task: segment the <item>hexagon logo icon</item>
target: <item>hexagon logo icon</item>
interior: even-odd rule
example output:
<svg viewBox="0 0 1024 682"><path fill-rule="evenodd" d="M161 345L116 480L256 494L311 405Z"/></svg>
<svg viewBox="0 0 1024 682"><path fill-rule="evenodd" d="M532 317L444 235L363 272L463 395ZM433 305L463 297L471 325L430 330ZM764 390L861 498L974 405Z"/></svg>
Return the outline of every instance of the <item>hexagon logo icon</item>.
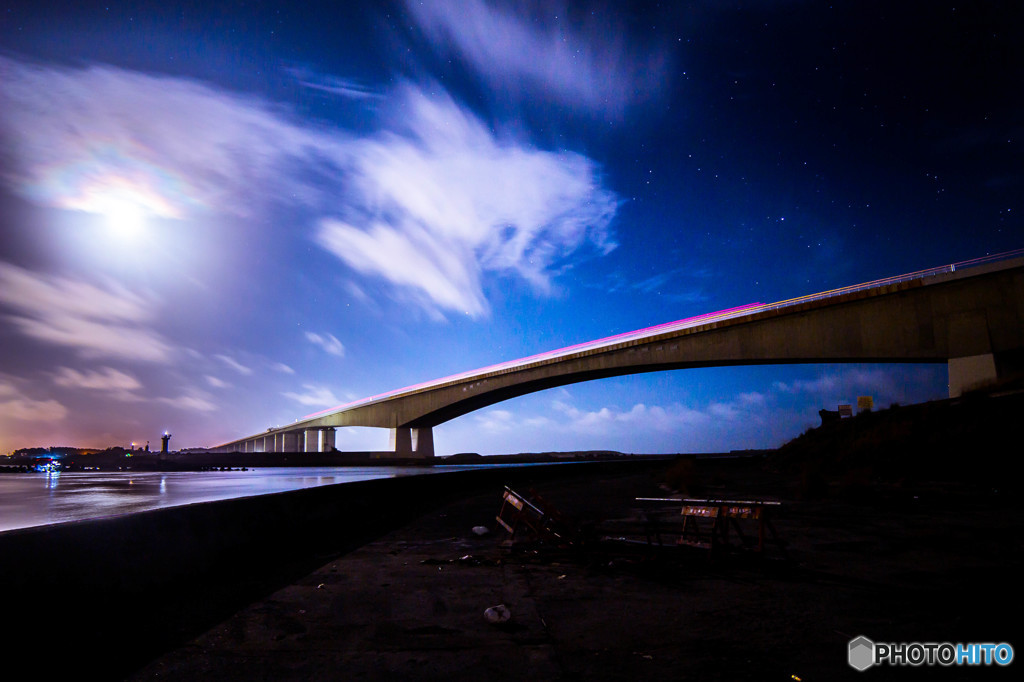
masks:
<svg viewBox="0 0 1024 682"><path fill-rule="evenodd" d="M874 662L874 643L862 635L849 642L848 649L848 659L849 665L859 671L867 670Z"/></svg>

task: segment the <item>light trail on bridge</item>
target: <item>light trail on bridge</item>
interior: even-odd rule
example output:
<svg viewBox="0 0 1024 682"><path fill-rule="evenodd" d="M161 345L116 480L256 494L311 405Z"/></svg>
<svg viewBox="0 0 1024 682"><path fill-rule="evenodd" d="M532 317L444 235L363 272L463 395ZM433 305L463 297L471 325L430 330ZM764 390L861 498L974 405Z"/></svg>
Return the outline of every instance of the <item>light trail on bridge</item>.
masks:
<svg viewBox="0 0 1024 682"><path fill-rule="evenodd" d="M752 303L720 311L703 314L681 320L623 333L546 352L452 375L369 397L334 407L303 417L300 421L317 417L326 414L406 393L442 385L447 382L460 380L480 374L490 373L506 369L515 369L531 363L554 358L585 350L594 349L659 333L669 332L735 317L764 308L764 304Z"/></svg>

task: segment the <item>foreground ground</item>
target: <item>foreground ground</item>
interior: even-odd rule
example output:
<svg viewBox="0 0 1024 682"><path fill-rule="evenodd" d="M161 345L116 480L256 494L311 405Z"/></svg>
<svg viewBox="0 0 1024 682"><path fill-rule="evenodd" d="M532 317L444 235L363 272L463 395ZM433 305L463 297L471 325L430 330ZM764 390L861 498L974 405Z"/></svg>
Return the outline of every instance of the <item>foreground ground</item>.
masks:
<svg viewBox="0 0 1024 682"><path fill-rule="evenodd" d="M500 488L449 504L365 546L330 561L306 577L235 614L196 639L148 664L132 679L305 680L359 679L604 680L636 679L749 680L911 679L1007 679L1022 662L1007 667L922 669L872 668L860 674L847 665L846 644L860 634L877 641L1021 642L1018 618L1010 616L1022 592L1019 581L1024 561L1020 540L1024 517L1018 504L995 485L923 482L829 490L808 501L792 474L772 472L759 460L696 463L695 469L648 471L535 482L537 491L564 512L616 536L615 521L637 516L636 496L664 496L666 480L696 496L780 498L785 506L774 524L787 550L730 556L711 563L701 550L673 547L654 552L609 541L580 554L550 545L521 544L514 552L500 545L508 537L493 521L502 501ZM498 626L487 622L485 610L500 603L511 611L511 620ZM492 531L480 537L471 529L483 525Z"/></svg>

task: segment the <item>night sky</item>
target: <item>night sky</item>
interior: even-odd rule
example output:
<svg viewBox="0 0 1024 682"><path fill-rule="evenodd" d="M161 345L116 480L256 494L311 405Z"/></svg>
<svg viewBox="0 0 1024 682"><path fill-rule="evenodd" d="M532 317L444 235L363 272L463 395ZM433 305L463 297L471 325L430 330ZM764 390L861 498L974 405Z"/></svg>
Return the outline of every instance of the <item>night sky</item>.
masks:
<svg viewBox="0 0 1024 682"><path fill-rule="evenodd" d="M0 3L0 453L27 446L159 444L160 433L173 432L172 447L210 446L284 424L327 407L455 373L626 331L753 302L769 302L1023 247L1024 34L1018 2L805 2L794 0L567 3L489 1L52 3ZM946 397L945 365L765 366L676 371L578 384L502 403L435 428L437 453L612 449L628 452L688 452L774 447L818 422L817 410L871 394L879 407ZM344 429L337 434L339 449L385 449L385 429Z"/></svg>

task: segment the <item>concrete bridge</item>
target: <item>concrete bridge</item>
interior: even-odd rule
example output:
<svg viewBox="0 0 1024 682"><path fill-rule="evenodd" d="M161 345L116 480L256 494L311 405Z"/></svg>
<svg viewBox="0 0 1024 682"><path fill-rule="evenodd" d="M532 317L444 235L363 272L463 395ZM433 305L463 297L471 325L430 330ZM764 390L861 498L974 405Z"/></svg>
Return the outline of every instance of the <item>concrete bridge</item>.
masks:
<svg viewBox="0 0 1024 682"><path fill-rule="evenodd" d="M289 425L218 446L214 451L262 452L331 451L336 427L365 426L391 428L391 443L397 457L433 457L432 427L480 408L532 392L583 381L644 372L730 365L869 362L948 362L950 397L1024 373L1024 249L1010 253L954 264L770 304L751 304L601 339L420 384L316 413Z"/></svg>

